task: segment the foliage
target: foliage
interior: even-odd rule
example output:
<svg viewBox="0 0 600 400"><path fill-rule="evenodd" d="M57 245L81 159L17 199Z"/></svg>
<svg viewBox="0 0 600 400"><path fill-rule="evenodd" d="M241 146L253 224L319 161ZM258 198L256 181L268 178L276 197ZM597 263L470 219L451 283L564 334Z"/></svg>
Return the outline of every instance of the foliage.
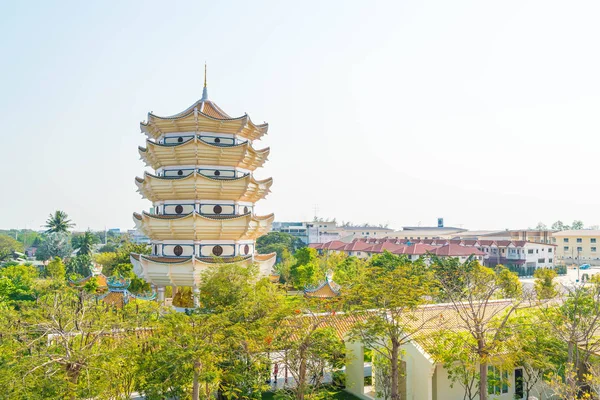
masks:
<svg viewBox="0 0 600 400"><path fill-rule="evenodd" d="M400 399L399 384L401 347L410 341L425 327L432 323L432 317L424 314L419 307L427 302L427 297L432 291L430 272L419 262L412 263L405 257L399 257L387 252L371 262L365 273L368 279L360 278L353 282L346 296L348 305L353 308L358 320L348 334L352 340L359 341L388 361L390 368L390 391L392 399Z"/></svg>
<svg viewBox="0 0 600 400"><path fill-rule="evenodd" d="M0 262L7 260L11 258L14 252L23 252L23 244L12 238L6 235L0 235Z"/></svg>
<svg viewBox="0 0 600 400"><path fill-rule="evenodd" d="M542 300L545 299L550 299L556 297L558 293L557 288L557 283L553 281L557 276L557 272L553 269L543 268L541 269L536 269L534 276L535 277L534 288L538 299Z"/></svg>
<svg viewBox="0 0 600 400"><path fill-rule="evenodd" d="M286 349L278 354L274 361L280 365L280 369L285 368L290 373L296 384L288 388L287 392L279 392L279 398L293 398L301 400L307 398L322 398L323 376L324 369L328 367L334 369L339 368L343 365L345 358L345 347L333 328L329 326L331 321L336 318L335 313L329 313L316 315L309 310L316 305L310 300L304 300L303 308L306 313L285 319L278 330L275 342L276 348Z"/></svg>
<svg viewBox="0 0 600 400"><path fill-rule="evenodd" d="M35 299L36 294L34 281L38 276L37 270L32 266L20 265L16 265L0 269L0 303L5 302L30 301Z"/></svg>
<svg viewBox="0 0 600 400"><path fill-rule="evenodd" d="M59 257L63 259L70 257L72 250L70 243L69 234L64 232L55 232L46 234L36 253L36 258L41 261L45 261L55 257Z"/></svg>
<svg viewBox="0 0 600 400"><path fill-rule="evenodd" d="M516 275L500 265L494 270L480 265L476 259L470 259L459 266L451 265L452 273L448 273L448 269L443 264L444 262L434 257L434 270L444 272L436 276L437 283L444 298L450 303L452 311L456 313L458 318L463 321L468 333L473 339L470 351L476 354L479 367L479 391L481 400L486 400L488 395L488 371L487 367L491 357L499 352L504 343L513 337L514 331L510 317L519 307L523 301L521 285ZM508 299L503 303L496 303L500 299Z"/></svg>
<svg viewBox="0 0 600 400"><path fill-rule="evenodd" d="M298 238L287 233L279 232L269 232L269 233L259 238L256 242L256 248L258 253L265 254L276 252L278 261L282 260L284 255L284 251L286 251L290 254L292 254L299 249L305 247L305 244Z"/></svg>
<svg viewBox="0 0 600 400"><path fill-rule="evenodd" d="M76 225L70 221L67 214L64 211L58 210L53 213L55 214L50 214L46 222L45 228L47 228L46 233L68 233L69 229L70 229Z"/></svg>
<svg viewBox="0 0 600 400"><path fill-rule="evenodd" d="M66 268L64 262L59 257L55 257L53 260L48 263L46 269L50 277L56 281L61 282L65 282L66 272Z"/></svg>
<svg viewBox="0 0 600 400"><path fill-rule="evenodd" d="M473 337L467 332L443 329L438 331L434 335L434 343L430 351L435 361L444 365L444 369L448 375L452 387L456 384L460 385L464 390L464 400L473 400L477 398L479 394L479 388L477 384L479 377L478 354L470 350L476 346Z"/></svg>
<svg viewBox="0 0 600 400"><path fill-rule="evenodd" d="M290 279L296 288L303 288L309 285L316 285L324 276L323 271L321 271L320 264L316 249L305 247L300 249L295 253L294 257L296 261L290 268Z"/></svg>
<svg viewBox="0 0 600 400"><path fill-rule="evenodd" d="M89 255L85 254L81 254L71 258L67 261L66 268L68 274L75 274L83 277L87 276L91 274L90 268L92 265L92 259Z"/></svg>
<svg viewBox="0 0 600 400"><path fill-rule="evenodd" d="M93 248L95 244L100 243L100 239L89 230L80 235L73 235L72 242L73 248L77 250L78 255L87 255L91 256L93 252Z"/></svg>

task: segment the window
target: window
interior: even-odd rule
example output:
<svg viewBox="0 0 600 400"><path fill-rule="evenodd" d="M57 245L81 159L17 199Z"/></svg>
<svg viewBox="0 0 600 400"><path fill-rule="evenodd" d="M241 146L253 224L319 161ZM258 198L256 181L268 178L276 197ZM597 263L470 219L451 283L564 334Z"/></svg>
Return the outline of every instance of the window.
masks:
<svg viewBox="0 0 600 400"><path fill-rule="evenodd" d="M592 243L596 243L596 238L591 238L590 241Z"/></svg>
<svg viewBox="0 0 600 400"><path fill-rule="evenodd" d="M552 248L548 248L548 253L552 253L553 251L553 249Z"/></svg>
<svg viewBox="0 0 600 400"><path fill-rule="evenodd" d="M537 250L536 248L536 254L540 253L539 252L538 248Z"/></svg>
<svg viewBox="0 0 600 400"><path fill-rule="evenodd" d="M578 243L582 243L582 238L577 238L576 241Z"/></svg>
<svg viewBox="0 0 600 400"><path fill-rule="evenodd" d="M569 247L568 246L564 246L563 249L564 251L568 251L569 249Z"/></svg>
<svg viewBox="0 0 600 400"><path fill-rule="evenodd" d="M543 263L541 264L545 263L545 258L540 258L536 261L539 263Z"/></svg>
<svg viewBox="0 0 600 400"><path fill-rule="evenodd" d="M488 394L493 395L499 395L508 393L508 371L501 371L500 369L493 366L488 366Z"/></svg>
<svg viewBox="0 0 600 400"><path fill-rule="evenodd" d="M552 263L553 261L552 257L551 259L550 257L548 260L548 263Z"/></svg>
<svg viewBox="0 0 600 400"><path fill-rule="evenodd" d="M568 238L564 238L563 241L564 243L568 243L569 241L569 239Z"/></svg>
<svg viewBox="0 0 600 400"><path fill-rule="evenodd" d="M579 252L583 251L582 247L577 247L577 251Z"/></svg>
<svg viewBox="0 0 600 400"><path fill-rule="evenodd" d="M533 254L533 249L528 249L528 254Z"/></svg>
<svg viewBox="0 0 600 400"><path fill-rule="evenodd" d="M597 250L597 248L595 247L591 247L591 252L596 252Z"/></svg>
<svg viewBox="0 0 600 400"><path fill-rule="evenodd" d="M519 368L520 369L515 369L514 373L515 375L515 398L520 399L524 398L524 390L523 373L523 369Z"/></svg>

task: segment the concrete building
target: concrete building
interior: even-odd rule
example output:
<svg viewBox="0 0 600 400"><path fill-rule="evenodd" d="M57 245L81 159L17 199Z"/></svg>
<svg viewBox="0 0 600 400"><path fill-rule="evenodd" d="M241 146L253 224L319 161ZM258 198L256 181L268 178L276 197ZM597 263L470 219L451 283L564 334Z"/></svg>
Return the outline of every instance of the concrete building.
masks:
<svg viewBox="0 0 600 400"><path fill-rule="evenodd" d="M573 263L587 263L593 265L600 265L600 230L582 229L584 230L572 230L558 231L553 233L552 240L556 247L556 251L557 257L560 261L568 264Z"/></svg>

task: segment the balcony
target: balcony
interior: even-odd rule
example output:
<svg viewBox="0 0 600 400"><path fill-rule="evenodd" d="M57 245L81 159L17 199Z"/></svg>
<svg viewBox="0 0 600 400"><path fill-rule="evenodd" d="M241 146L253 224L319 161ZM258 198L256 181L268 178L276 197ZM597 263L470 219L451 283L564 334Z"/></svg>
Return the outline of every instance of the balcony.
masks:
<svg viewBox="0 0 600 400"><path fill-rule="evenodd" d="M166 137L159 143L166 146L176 146L187 142L191 140L196 136L200 140L208 144L221 147L230 147L240 145L248 142L248 140L241 140L234 137L223 137L211 135L202 134L198 135L189 134L173 137Z"/></svg>

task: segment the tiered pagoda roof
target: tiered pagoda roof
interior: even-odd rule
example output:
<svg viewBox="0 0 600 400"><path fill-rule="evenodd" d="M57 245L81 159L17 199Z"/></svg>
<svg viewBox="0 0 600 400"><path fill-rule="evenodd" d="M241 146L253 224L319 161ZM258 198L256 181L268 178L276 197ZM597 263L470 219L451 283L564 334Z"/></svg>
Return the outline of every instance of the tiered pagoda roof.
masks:
<svg viewBox="0 0 600 400"><path fill-rule="evenodd" d="M131 259L133 266L141 269L133 271L138 275L141 276L159 286L164 285L186 286L193 282L199 285L202 272L214 266L214 264L231 264L235 263L246 264L253 262L252 256L223 258L213 257L189 257L177 258L135 254L131 254ZM254 261L258 262L262 274L268 275L276 260L276 253L260 255L256 254L254 257Z"/></svg>
<svg viewBox="0 0 600 400"><path fill-rule="evenodd" d="M305 297L316 298L334 298L340 296L341 292L341 288L338 284L333 281L333 275L330 270L327 274L325 281L314 287L309 286L304 289L304 293Z"/></svg>
<svg viewBox="0 0 600 400"><path fill-rule="evenodd" d="M185 215L157 215L144 212L142 214L134 213L136 228L151 238L157 240L169 240L173 239L190 240L241 240L256 239L269 231L274 218L274 213L266 216L254 216L250 213L231 216L206 216L195 212Z"/></svg>
<svg viewBox="0 0 600 400"><path fill-rule="evenodd" d="M247 114L233 118L228 115L217 105L203 96L202 98L180 113L170 116L164 117L158 116L150 112L147 121L140 124L141 131L146 134L149 138L157 139L161 136L167 133L186 132L195 132L206 131L211 132L235 134L247 139L252 140L259 139L268 132L268 123L254 124Z"/></svg>
<svg viewBox="0 0 600 400"><path fill-rule="evenodd" d="M194 137L186 142L175 144L161 144L148 140L146 142L146 147L139 147L139 152L143 161L149 166L156 169L166 166L185 165L197 165L201 164L226 166L242 168L253 171L262 166L266 161L270 151L269 148L255 150L248 141L234 146L220 146L207 143L194 134Z"/></svg>
<svg viewBox="0 0 600 400"><path fill-rule="evenodd" d="M266 197L273 182L272 178L258 181L250 174L234 179L220 179L209 177L196 172L184 177L164 177L145 173L143 178L136 178L136 184L140 193L146 198L152 201L158 201L166 199L175 200L196 200L205 199L242 201L255 202Z"/></svg>

